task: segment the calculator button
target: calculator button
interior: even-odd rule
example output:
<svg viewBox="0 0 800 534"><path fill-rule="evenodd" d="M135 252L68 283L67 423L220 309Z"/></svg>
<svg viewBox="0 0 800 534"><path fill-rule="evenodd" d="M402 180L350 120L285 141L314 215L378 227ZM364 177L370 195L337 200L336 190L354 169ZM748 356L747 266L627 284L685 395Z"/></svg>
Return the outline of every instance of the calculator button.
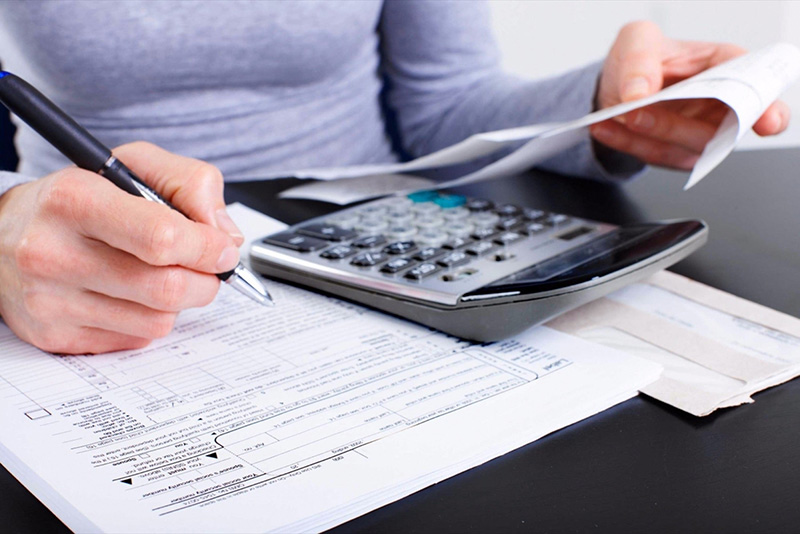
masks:
<svg viewBox="0 0 800 534"><path fill-rule="evenodd" d="M446 253L444 249L436 247L426 247L421 249L415 254L414 254L413 258L419 261L425 261L433 259L438 257Z"/></svg>
<svg viewBox="0 0 800 534"><path fill-rule="evenodd" d="M493 227L484 227L475 229L471 235L474 239L478 240L494 238L499 232Z"/></svg>
<svg viewBox="0 0 800 534"><path fill-rule="evenodd" d="M444 219L440 217L428 216L424 216L416 219L413 223L421 230L425 230L439 227L444 223Z"/></svg>
<svg viewBox="0 0 800 534"><path fill-rule="evenodd" d="M381 201L381 204L387 206L389 211L408 208L413 204L413 201L406 197L395 196L393 197L387 198Z"/></svg>
<svg viewBox="0 0 800 534"><path fill-rule="evenodd" d="M342 228L336 225L315 223L296 228L298 233L312 237L329 241L342 241L355 238L358 235L353 231Z"/></svg>
<svg viewBox="0 0 800 534"><path fill-rule="evenodd" d="M337 245L320 253L320 256L326 259L330 259L334 260L341 259L348 257L356 253L357 249L353 247L346 245Z"/></svg>
<svg viewBox="0 0 800 534"><path fill-rule="evenodd" d="M501 204L494 209L495 213L502 217L514 217L520 214L521 212L520 208L512 204Z"/></svg>
<svg viewBox="0 0 800 534"><path fill-rule="evenodd" d="M455 237L461 237L469 235L474 229L473 225L466 222L452 222L444 227L444 230L449 234Z"/></svg>
<svg viewBox="0 0 800 534"><path fill-rule="evenodd" d="M396 258L387 262L379 271L386 273L394 274L413 265L417 263L417 262L409 258Z"/></svg>
<svg viewBox="0 0 800 534"><path fill-rule="evenodd" d="M442 208L446 210L456 208L462 206L466 203L466 197L459 195L441 194L432 201Z"/></svg>
<svg viewBox="0 0 800 534"><path fill-rule="evenodd" d="M403 210L401 211L389 211L386 215L386 219L389 225L394 226L406 226L410 225L413 218L413 214L409 211Z"/></svg>
<svg viewBox="0 0 800 534"><path fill-rule="evenodd" d="M439 259L437 262L441 266L449 268L466 264L471 260L464 252L460 251L453 251L446 256Z"/></svg>
<svg viewBox="0 0 800 534"><path fill-rule="evenodd" d="M389 238L397 240L406 240L411 237L415 235L417 232L416 228L412 226L399 225L397 226L391 226L385 231Z"/></svg>
<svg viewBox="0 0 800 534"><path fill-rule="evenodd" d="M329 246L329 242L311 237L296 234L292 232L281 232L267 237L263 239L265 243L301 252L309 252L321 249Z"/></svg>
<svg viewBox="0 0 800 534"><path fill-rule="evenodd" d="M414 241L407 240L409 241L399 241L392 243L384 248L383 252L388 254L395 255L404 254L412 251L416 249L416 245Z"/></svg>
<svg viewBox="0 0 800 534"><path fill-rule="evenodd" d="M414 236L414 240L421 245L439 247L451 237L448 234L438 229L431 229L420 232Z"/></svg>
<svg viewBox="0 0 800 534"><path fill-rule="evenodd" d="M551 214L542 222L546 225L552 226L556 227L565 225L571 221L571 219L569 216L562 214Z"/></svg>
<svg viewBox="0 0 800 534"><path fill-rule="evenodd" d="M359 254L352 259L350 264L362 267L370 267L386 261L388 257L387 255L381 252L367 252Z"/></svg>
<svg viewBox="0 0 800 534"><path fill-rule="evenodd" d="M482 227L493 226L499 222L500 218L496 213L488 212L481 212L473 214L469 221L473 224L478 227Z"/></svg>
<svg viewBox="0 0 800 534"><path fill-rule="evenodd" d="M494 242L500 245L509 245L518 241L522 240L525 236L518 232L514 231L510 231L502 234L498 236L494 239Z"/></svg>
<svg viewBox="0 0 800 534"><path fill-rule="evenodd" d="M442 214L445 220L450 221L461 221L467 218L470 214L469 210L462 206L450 209L443 210Z"/></svg>
<svg viewBox="0 0 800 534"><path fill-rule="evenodd" d="M414 280L420 280L426 277L431 275L440 270L440 268L436 264L427 262L418 265L406 272L405 277Z"/></svg>
<svg viewBox="0 0 800 534"><path fill-rule="evenodd" d="M355 225L355 230L362 234L380 234L388 228L388 224L385 220L369 218L370 219L362 219L359 223Z"/></svg>
<svg viewBox="0 0 800 534"><path fill-rule="evenodd" d="M474 212L483 212L491 210L494 206L493 202L483 199L471 199L466 202L465 206L469 211Z"/></svg>
<svg viewBox="0 0 800 534"><path fill-rule="evenodd" d="M350 244L355 247L362 248L370 248L384 245L387 241L383 235L370 235L357 239Z"/></svg>
<svg viewBox="0 0 800 534"><path fill-rule="evenodd" d="M496 227L501 230L508 230L517 226L522 223L522 219L518 217L507 217L502 219L497 223Z"/></svg>
<svg viewBox="0 0 800 534"><path fill-rule="evenodd" d="M468 237L455 237L449 241L445 242L441 247L450 250L454 250L459 248L470 244L474 242L472 238Z"/></svg>
<svg viewBox="0 0 800 534"><path fill-rule="evenodd" d="M344 229L351 229L358 223L360 219L357 214L352 212L344 213L335 214L329 217L325 220L326 224L339 226Z"/></svg>
<svg viewBox="0 0 800 534"><path fill-rule="evenodd" d="M434 190L425 190L421 191L417 191L413 193L406 195L408 199L415 203L431 202L439 197L439 193Z"/></svg>
<svg viewBox="0 0 800 534"><path fill-rule="evenodd" d="M362 207L356 211L363 218L379 218L383 216L388 210L388 206L379 204L371 204Z"/></svg>
<svg viewBox="0 0 800 534"><path fill-rule="evenodd" d="M547 229L547 227L540 223L536 222L532 222L527 225L524 230L528 235L535 235L540 233Z"/></svg>
<svg viewBox="0 0 800 534"><path fill-rule="evenodd" d="M439 206L433 202L420 202L412 205L411 210L415 213L419 215L432 215L437 214L442 210Z"/></svg>
<svg viewBox="0 0 800 534"><path fill-rule="evenodd" d="M466 253L475 256L482 256L494 251L497 250L498 247L491 242L487 241L477 243L471 246L466 249Z"/></svg>
<svg viewBox="0 0 800 534"><path fill-rule="evenodd" d="M547 212L537 209L527 208L523 210L523 217L530 221L537 221L547 215Z"/></svg>

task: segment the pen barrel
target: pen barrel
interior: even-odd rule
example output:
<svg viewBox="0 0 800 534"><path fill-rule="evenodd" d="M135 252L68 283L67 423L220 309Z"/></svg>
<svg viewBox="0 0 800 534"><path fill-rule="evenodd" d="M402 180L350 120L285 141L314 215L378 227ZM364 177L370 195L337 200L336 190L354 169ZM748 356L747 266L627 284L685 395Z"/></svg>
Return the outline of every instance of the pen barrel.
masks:
<svg viewBox="0 0 800 534"><path fill-rule="evenodd" d="M57 106L27 82L9 72L0 77L0 102L37 132L79 167L94 172L99 171L111 155L110 150L101 143Z"/></svg>

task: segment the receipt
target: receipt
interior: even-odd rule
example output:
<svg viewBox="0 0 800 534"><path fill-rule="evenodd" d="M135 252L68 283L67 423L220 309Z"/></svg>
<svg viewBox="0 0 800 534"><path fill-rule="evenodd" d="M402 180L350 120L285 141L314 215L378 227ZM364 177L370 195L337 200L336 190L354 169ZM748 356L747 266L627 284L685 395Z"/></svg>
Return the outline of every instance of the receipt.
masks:
<svg viewBox="0 0 800 534"><path fill-rule="evenodd" d="M482 133L439 151L405 163L297 170L285 174L297 177L330 180L412 172L469 162L524 142L522 146L508 155L470 174L436 185L441 188L504 177L520 173L585 139L587 126L660 102L689 99L716 99L731 108L694 167L684 189L692 187L710 172L728 155L766 109L790 85L800 77L800 49L788 43L778 43L719 65L673 85L648 97L604 109L571 121L541 124ZM290 189L281 196L306 199L308 194L317 200L360 199L357 187L343 183L333 188L329 186L319 195L314 185L302 186L303 190ZM395 192L405 192L405 188L399 187ZM339 193L328 193L333 189Z"/></svg>

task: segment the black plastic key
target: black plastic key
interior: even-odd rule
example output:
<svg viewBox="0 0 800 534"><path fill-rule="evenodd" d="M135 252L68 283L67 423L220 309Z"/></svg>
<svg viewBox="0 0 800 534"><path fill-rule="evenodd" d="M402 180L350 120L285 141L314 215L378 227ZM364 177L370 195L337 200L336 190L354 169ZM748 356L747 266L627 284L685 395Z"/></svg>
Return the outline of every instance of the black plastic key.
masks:
<svg viewBox="0 0 800 534"><path fill-rule="evenodd" d="M336 225L315 223L296 228L298 233L312 237L329 241L343 241L356 238L358 234L351 230L347 230Z"/></svg>
<svg viewBox="0 0 800 534"><path fill-rule="evenodd" d="M299 235L292 232L281 232L264 238L263 242L280 247L302 252L309 252L318 250L326 247L330 244L326 241L307 236Z"/></svg>
<svg viewBox="0 0 800 534"><path fill-rule="evenodd" d="M434 263L427 262L418 265L409 270L405 275L405 277L414 280L420 280L426 277L431 275L440 270L440 268Z"/></svg>

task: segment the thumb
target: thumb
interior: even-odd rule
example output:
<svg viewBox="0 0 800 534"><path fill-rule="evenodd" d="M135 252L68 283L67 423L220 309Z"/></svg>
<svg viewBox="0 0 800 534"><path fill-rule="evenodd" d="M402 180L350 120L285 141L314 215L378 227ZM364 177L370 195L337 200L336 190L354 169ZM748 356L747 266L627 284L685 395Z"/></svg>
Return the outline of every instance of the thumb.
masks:
<svg viewBox="0 0 800 534"><path fill-rule="evenodd" d="M638 99L647 96L660 90L663 84L662 51L664 44L664 37L657 25L648 21L638 21L626 25L620 32L608 56L616 66L617 73L616 88L618 96L621 102L625 102Z"/></svg>
<svg viewBox="0 0 800 534"><path fill-rule="evenodd" d="M144 142L136 142L117 147L113 152L116 157L135 172L151 187L192 220L212 226L231 236L237 245L241 245L244 239L242 233L228 215L225 206L223 194L224 181L221 172L214 166L203 161L174 154L152 144Z"/></svg>

